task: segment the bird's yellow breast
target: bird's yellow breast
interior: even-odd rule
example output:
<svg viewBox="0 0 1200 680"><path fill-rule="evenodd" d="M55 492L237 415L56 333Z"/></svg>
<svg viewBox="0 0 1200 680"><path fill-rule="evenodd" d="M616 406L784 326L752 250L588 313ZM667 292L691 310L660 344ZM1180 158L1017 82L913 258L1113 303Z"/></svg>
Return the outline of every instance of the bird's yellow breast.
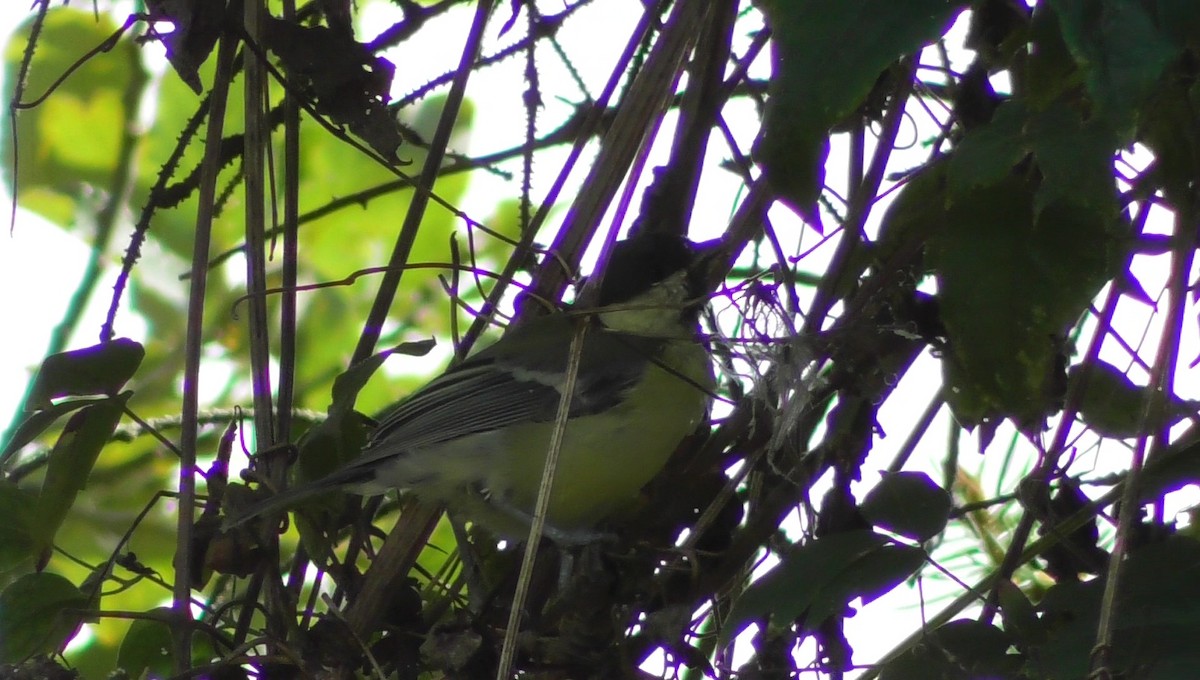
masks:
<svg viewBox="0 0 1200 680"><path fill-rule="evenodd" d="M705 416L707 402L715 383L707 354L699 344L676 341L666 343L657 361L647 362L647 376L625 400L607 411L569 421L559 454L546 521L556 529L571 531L585 530L633 501L642 487L660 471L683 438L692 432ZM509 460L499 461L484 473L486 487L491 497L509 508L529 515L534 508L550 441L545 423L516 426L506 433L506 445L498 447ZM503 534L522 534L529 529L509 512L481 514L481 508L471 507L467 514Z"/></svg>

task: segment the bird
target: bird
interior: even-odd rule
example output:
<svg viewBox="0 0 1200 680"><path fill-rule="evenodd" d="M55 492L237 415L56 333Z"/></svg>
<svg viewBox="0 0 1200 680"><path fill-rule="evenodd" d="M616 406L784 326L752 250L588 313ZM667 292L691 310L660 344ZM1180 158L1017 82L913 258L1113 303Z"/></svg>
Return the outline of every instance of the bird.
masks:
<svg viewBox="0 0 1200 680"><path fill-rule="evenodd" d="M560 545L582 544L597 538L597 524L636 501L641 488L662 469L679 444L706 419L716 385L711 354L700 336L699 318L720 245L698 245L675 233L645 231L614 244L609 262L593 295L595 305L570 307L512 325L499 340L446 370L384 413L359 457L324 477L292 487L242 511L233 524L290 507L301 499L338 488L361 495L377 495L396 489L412 492L423 501L441 503L455 516L483 526L504 539L523 540L528 533L567 377L572 341L581 324L586 325L542 534Z"/></svg>

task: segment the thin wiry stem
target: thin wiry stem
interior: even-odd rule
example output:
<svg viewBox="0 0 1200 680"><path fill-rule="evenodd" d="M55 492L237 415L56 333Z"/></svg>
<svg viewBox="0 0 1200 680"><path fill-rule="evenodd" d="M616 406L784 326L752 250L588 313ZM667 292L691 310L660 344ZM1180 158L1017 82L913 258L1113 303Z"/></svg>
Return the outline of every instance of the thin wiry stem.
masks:
<svg viewBox="0 0 1200 680"><path fill-rule="evenodd" d="M210 247L213 218L213 209L220 166L219 152L225 113L238 39L224 35L219 42L216 71L212 88L209 121L206 137L205 158L202 169L187 309L187 327L184 356L179 486L179 507L177 521L177 541L173 606L177 616L186 621L191 618L190 605L193 558L193 527L196 505L195 467L198 430L200 364L202 351L208 251ZM184 673L191 664L191 629L186 626L173 627L173 645L175 673Z"/></svg>

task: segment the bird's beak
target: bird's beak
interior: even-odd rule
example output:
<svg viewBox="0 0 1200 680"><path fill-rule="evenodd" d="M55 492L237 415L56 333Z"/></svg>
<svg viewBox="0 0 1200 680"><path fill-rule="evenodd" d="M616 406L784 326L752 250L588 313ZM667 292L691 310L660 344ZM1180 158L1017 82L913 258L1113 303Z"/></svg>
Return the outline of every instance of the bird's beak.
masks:
<svg viewBox="0 0 1200 680"><path fill-rule="evenodd" d="M719 239L712 240L693 244L694 251L693 260L689 268L692 280L701 284L699 293L703 295L712 292L722 282L732 266L734 255L725 240Z"/></svg>

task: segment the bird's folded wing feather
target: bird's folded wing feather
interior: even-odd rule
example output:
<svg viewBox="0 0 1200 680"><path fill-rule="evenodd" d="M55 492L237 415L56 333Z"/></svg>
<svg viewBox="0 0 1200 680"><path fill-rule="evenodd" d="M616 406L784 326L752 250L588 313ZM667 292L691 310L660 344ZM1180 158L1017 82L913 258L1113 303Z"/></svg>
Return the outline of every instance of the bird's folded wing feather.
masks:
<svg viewBox="0 0 1200 680"><path fill-rule="evenodd" d="M499 429L516 423L550 421L556 417L564 382L568 348L561 345L528 354L525 363L518 364L505 357L497 357L485 350L435 379L383 417L363 455L351 464L355 467L369 465L391 456L471 435ZM605 410L622 401L645 369L648 361L643 346L619 361L610 360L603 345L608 342L640 343L638 339L596 337L585 341L569 415L575 417Z"/></svg>

